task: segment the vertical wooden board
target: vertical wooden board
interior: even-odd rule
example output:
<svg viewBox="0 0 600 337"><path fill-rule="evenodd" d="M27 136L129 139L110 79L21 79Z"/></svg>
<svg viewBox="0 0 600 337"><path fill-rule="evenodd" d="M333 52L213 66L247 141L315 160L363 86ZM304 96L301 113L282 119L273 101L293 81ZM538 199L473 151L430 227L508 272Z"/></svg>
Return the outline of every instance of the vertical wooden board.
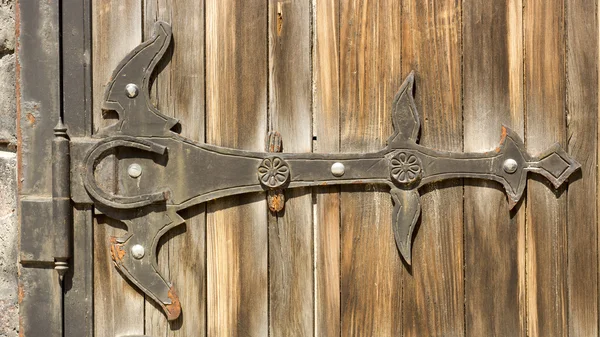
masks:
<svg viewBox="0 0 600 337"><path fill-rule="evenodd" d="M123 236L126 232L126 226L105 217L101 217L94 222L94 297L94 337L108 337L144 334L144 297L134 285L126 281L117 270L112 262L110 250L110 238Z"/></svg>
<svg viewBox="0 0 600 337"><path fill-rule="evenodd" d="M565 186L556 191L545 179L533 176L528 180L527 197L526 220L528 323L528 334L535 336L561 336L567 334L567 241L566 234L567 216ZM528 0L524 9L524 35L525 57L524 66L525 82L526 138L525 143L529 154L539 154L557 141L564 147L566 142L565 107L565 75L564 4L562 0Z"/></svg>
<svg viewBox="0 0 600 337"><path fill-rule="evenodd" d="M341 336L397 336L401 334L401 306L403 266L392 233L391 224L392 202L386 186L342 186L341 201ZM340 2L340 106L341 152L364 152L381 150L392 131L391 118L391 107L394 96L402 81L400 65L400 4L396 1L382 1L375 2L363 1Z"/></svg>
<svg viewBox="0 0 600 337"><path fill-rule="evenodd" d="M150 91L150 101L159 111L168 116L173 116L172 100L169 96L170 92L171 76L170 72L171 68L170 59L172 56L173 47L170 47L161 60L154 71ZM143 0L143 41L149 40L154 33L154 23L159 20L172 24L170 3L166 1L156 0ZM152 336L168 336L170 330L163 310L155 301L146 295L145 297L144 318L145 334ZM167 233L161 238L157 247L157 261L160 273L166 277L172 282L174 281L170 271L171 266L169 256L171 240L173 231ZM180 298L186 298L187 291L175 288L180 293Z"/></svg>
<svg viewBox="0 0 600 337"><path fill-rule="evenodd" d="M466 184L464 201L465 241L465 302L466 334L470 336L526 336L525 295L525 276L524 251L519 249L524 241L525 207L517 207L512 213L509 209L507 199L502 185L474 179ZM522 4L520 0L486 1L486 0L464 2L463 10L463 52L464 152L483 152L498 147L502 125L506 125L523 137L524 126L523 101Z"/></svg>
<svg viewBox="0 0 600 337"><path fill-rule="evenodd" d="M206 141L212 144L249 150L263 151L266 132L267 100L267 2L261 1L207 0L206 8ZM207 294L208 336L266 336L268 332L267 206L264 193L256 193L209 202L207 209Z"/></svg>
<svg viewBox="0 0 600 337"><path fill-rule="evenodd" d="M420 190L422 208L420 225L414 235L411 273L404 273L403 290L403 327L405 336L441 335L448 336L459 336L464 334L463 242L463 209L462 201L463 191L460 179L426 186ZM415 99L421 122L420 144L432 148L450 151L462 151L461 71L460 46L461 22L461 3L453 0L434 1L404 0L402 9L403 17L402 42L402 72L405 76L412 70L416 70L416 82Z"/></svg>
<svg viewBox="0 0 600 337"><path fill-rule="evenodd" d="M62 36L62 84L63 88L62 97L63 121L68 127L68 133L70 137L90 136L92 131L92 101L91 60L89 56L91 52L91 0L63 0L62 8L61 28L63 32L71 32ZM64 337L79 336L93 336L93 264L93 207L89 205L78 205L73 207L72 254L70 261L70 267L64 279L64 289L68 289L64 294L63 318L64 322Z"/></svg>
<svg viewBox="0 0 600 337"><path fill-rule="evenodd" d="M93 255L94 250L93 243L93 208L89 205L73 207L73 241L74 245L73 250L73 256L71 259L71 268L65 278L65 289L69 289L64 296L64 337L79 336L93 336L93 320L94 316L93 309L93 270L94 266ZM79 125L82 131L87 129Z"/></svg>
<svg viewBox="0 0 600 337"><path fill-rule="evenodd" d="M269 0L269 20L269 115L270 128L281 133L284 151L289 152L310 152L312 148L311 111L312 90L311 85L311 14L309 1L285 1ZM285 190L286 200L284 210L276 214L270 213L269 218L269 328L271 336L305 336L312 335L314 331L313 263L312 202L311 189Z"/></svg>
<svg viewBox="0 0 600 337"><path fill-rule="evenodd" d="M180 120L182 130L181 135L195 141L204 142L204 3L199 1L146 0L145 5L145 36L149 37L152 32L154 22L159 19L171 23L173 34L172 47L159 66L161 72L157 74L152 91L152 98L161 112ZM205 205L199 205L181 212L186 223L166 234L158 256L160 267L175 285L180 295L182 314L176 321L168 323L162 310L147 298L146 311L146 334L154 336L204 336L206 332L206 284Z"/></svg>
<svg viewBox="0 0 600 337"><path fill-rule="evenodd" d="M332 153L339 152L339 121L340 117L339 102L339 0L315 0L313 16L313 133L315 138L313 142L313 152L324 153ZM314 188L314 200L316 204L314 220L315 298L315 336L340 336L340 220L339 187Z"/></svg>
<svg viewBox="0 0 600 337"><path fill-rule="evenodd" d="M566 5L567 81L566 85L567 97L567 144L569 153L581 163L581 170L569 179L567 215L568 261L567 273L568 283L568 316L569 336L598 336L598 250L597 241L598 237L596 200L597 172L597 154L598 86L598 21L595 0L567 0Z"/></svg>
<svg viewBox="0 0 600 337"><path fill-rule="evenodd" d="M94 226L94 328L96 336L108 336L138 334L144 334L144 296L132 285L125 281L115 268L111 259L109 246L111 237L124 234L123 225L115 221L104 219L100 222L95 221ZM93 104L93 120L94 130L111 124L115 121L103 119L102 100L106 85L109 81L113 71L123 57L141 42L142 15L141 2L132 0L128 1L115 1L93 0L92 5L92 22ZM110 164L102 169L104 177L101 179L110 179L114 172Z"/></svg>

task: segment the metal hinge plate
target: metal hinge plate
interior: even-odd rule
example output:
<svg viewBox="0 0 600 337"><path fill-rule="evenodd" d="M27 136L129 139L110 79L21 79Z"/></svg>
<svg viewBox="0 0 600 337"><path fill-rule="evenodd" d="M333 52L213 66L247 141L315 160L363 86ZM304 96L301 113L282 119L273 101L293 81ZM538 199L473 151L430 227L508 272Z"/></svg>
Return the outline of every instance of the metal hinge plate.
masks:
<svg viewBox="0 0 600 337"><path fill-rule="evenodd" d="M157 270L156 248L161 236L184 221L177 212L209 200L242 193L268 191L269 206L274 212L282 209L284 201L283 191L288 188L327 185L356 184L383 184L389 186L393 204L393 230L399 252L407 263L411 264L411 242L413 231L421 210L418 189L426 184L446 179L469 178L493 180L503 185L511 208L521 199L526 185L528 172L540 173L558 188L580 165L557 144L537 157L527 154L520 136L503 126L500 144L494 151L483 153L455 153L438 151L418 145L420 122L413 96L414 74L408 76L394 99L392 119L394 130L386 147L377 152L347 154L281 153L281 137L274 133L269 135L265 152L251 152L194 142L172 131L179 121L164 115L151 104L149 97L150 76L171 42L171 27L163 22L156 22L154 36L133 50L117 67L107 88L103 108L116 111L119 116L118 122L99 131L95 138L71 139L71 198L76 203L90 203L105 215L124 222L128 229L127 235L111 241L112 258L122 274L163 308L169 320L177 318L181 310L178 296L171 282ZM116 156L118 195L97 180L97 166L108 154Z"/></svg>

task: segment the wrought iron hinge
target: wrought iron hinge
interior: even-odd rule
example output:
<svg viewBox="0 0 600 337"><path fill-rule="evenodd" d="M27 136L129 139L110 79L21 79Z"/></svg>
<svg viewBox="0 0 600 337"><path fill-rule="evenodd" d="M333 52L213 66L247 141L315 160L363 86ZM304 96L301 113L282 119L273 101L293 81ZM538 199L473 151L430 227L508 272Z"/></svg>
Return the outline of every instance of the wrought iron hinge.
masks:
<svg viewBox="0 0 600 337"><path fill-rule="evenodd" d="M68 261L71 257L72 238L72 211L70 183L70 143L65 125L60 120L54 129L54 137L52 141L52 195L25 196L20 200L21 205L20 262L25 263L53 263L61 280L68 268Z"/></svg>
<svg viewBox="0 0 600 337"><path fill-rule="evenodd" d="M133 50L118 66L112 76L104 97L104 108L118 112L118 122L99 131L94 138L71 139L72 177L71 196L74 202L92 204L105 215L124 222L128 229L127 235L113 240L111 244L112 259L122 274L162 307L171 321L179 316L181 308L174 286L157 268L156 249L161 236L184 221L178 211L209 200L242 193L268 191L269 206L275 211L280 210L284 202L283 191L288 188L324 185L361 184L383 184L389 186L393 204L393 231L399 252L407 263L411 264L411 240L415 224L420 215L419 188L426 184L451 178L474 178L492 180L503 184L511 208L517 204L524 191L528 172L538 173L545 177L556 187L560 186L580 165L557 144L537 157L528 154L519 135L503 126L500 144L494 151L483 153L453 153L433 150L418 144L420 121L413 98L414 74L409 74L393 101L392 122L394 129L386 147L377 152L348 154L280 153L280 136L274 133L269 136L266 152L251 152L194 142L171 131L178 121L159 112L151 103L149 97L150 76L172 40L170 25L157 21L154 36ZM97 165L110 154L116 156L118 194L104 187L96 179ZM62 205L64 184L57 187L57 215L66 212ZM64 166L56 168L62 172Z"/></svg>

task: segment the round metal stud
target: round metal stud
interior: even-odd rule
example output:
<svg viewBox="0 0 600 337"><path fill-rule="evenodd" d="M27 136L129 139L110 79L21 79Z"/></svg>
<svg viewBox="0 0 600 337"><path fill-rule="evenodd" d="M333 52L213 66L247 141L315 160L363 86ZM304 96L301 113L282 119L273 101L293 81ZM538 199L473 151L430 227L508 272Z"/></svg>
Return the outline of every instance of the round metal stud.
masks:
<svg viewBox="0 0 600 337"><path fill-rule="evenodd" d="M135 98L139 93L139 89L137 85L130 83L131 84L127 84L125 88L126 94L129 98Z"/></svg>
<svg viewBox="0 0 600 337"><path fill-rule="evenodd" d="M136 259L138 259L138 260L143 258L145 254L145 250L143 246L139 244L135 244L137 245L132 246L131 251L132 256Z"/></svg>
<svg viewBox="0 0 600 337"><path fill-rule="evenodd" d="M505 160L503 164L503 168L505 172L510 174L515 173L518 167L518 164L514 159L510 158L506 160Z"/></svg>
<svg viewBox="0 0 600 337"><path fill-rule="evenodd" d="M332 164L331 168L331 172L334 176L339 177L343 176L345 172L345 165L339 162L335 162L337 163Z"/></svg>
<svg viewBox="0 0 600 337"><path fill-rule="evenodd" d="M141 176L142 172L142 168L139 164L135 163L134 163L129 166L127 171L129 176L133 178L137 178Z"/></svg>

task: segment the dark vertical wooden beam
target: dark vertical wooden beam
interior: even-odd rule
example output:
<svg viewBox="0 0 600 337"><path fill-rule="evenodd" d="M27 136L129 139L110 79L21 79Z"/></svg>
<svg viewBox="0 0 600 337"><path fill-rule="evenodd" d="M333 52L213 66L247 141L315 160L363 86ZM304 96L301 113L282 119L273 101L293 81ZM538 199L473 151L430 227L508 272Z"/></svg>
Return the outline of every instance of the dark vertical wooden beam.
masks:
<svg viewBox="0 0 600 337"><path fill-rule="evenodd" d="M502 185L473 179L465 182L464 210L465 230L465 298L466 334L470 336L526 336L525 268L524 259L525 208L519 204L511 213ZM506 125L523 137L524 130L523 93L522 0L483 1L464 1L463 14L463 54L464 152L484 152L497 147L500 141L502 125Z"/></svg>
<svg viewBox="0 0 600 337"><path fill-rule="evenodd" d="M393 97L403 81L400 66L401 45L400 2L393 0L374 1L340 1L340 106L341 152L365 152L381 150L392 131L391 114ZM401 336L401 320L402 276L404 269L392 233L391 223L392 203L387 187L370 186L345 186L341 188L341 270L341 336Z"/></svg>
<svg viewBox="0 0 600 337"><path fill-rule="evenodd" d="M545 179L533 176L528 180L527 195L526 242L527 246L526 267L527 267L528 331L529 335L550 336L567 336L567 198L564 185L556 191ZM566 149L565 54L564 21L564 0L527 0L524 9L524 43L525 51L524 72L525 108L526 114L525 143L528 152L535 155L540 153L557 141Z"/></svg>
<svg viewBox="0 0 600 337"><path fill-rule="evenodd" d="M51 138L60 113L60 93L59 2L54 0L41 2L31 1L19 1L16 6L17 61L16 66L17 128L18 187L20 223L24 224L22 210L22 204L31 202L49 205L48 200L51 195L52 175ZM62 294L58 279L58 275L54 269L53 249L44 249L45 245L40 242L27 242L32 238L48 239L53 237L53 227L50 218L46 223L38 220L31 226L22 226L20 233L21 243L19 274L19 295L20 335L28 337L39 336L62 336ZM34 248L26 251L22 248Z"/></svg>
<svg viewBox="0 0 600 337"><path fill-rule="evenodd" d="M313 16L313 132L313 152L324 153L334 153L339 152L340 143L339 74L339 17L340 11L339 0L315 0ZM314 220L315 302L315 336L331 337L340 335L340 220L339 187L314 188L314 200L316 204Z"/></svg>
<svg viewBox="0 0 600 337"><path fill-rule="evenodd" d="M63 120L68 129L69 137L81 137L90 136L92 132L91 31L91 0L62 0L61 22L62 40L61 56L62 72L62 98ZM81 205L73 208L73 249L69 272L65 277L64 314L64 336L93 336L93 214L91 205Z"/></svg>
<svg viewBox="0 0 600 337"><path fill-rule="evenodd" d="M248 150L263 151L267 127L267 95L268 91L267 76L268 72L267 25L268 8L266 1L206 0L206 143ZM268 241L266 196L263 192L217 200L207 204L207 252L208 336L268 336Z"/></svg>
<svg viewBox="0 0 600 337"><path fill-rule="evenodd" d="M566 55L567 145L569 153L581 164L581 170L569 179L567 202L567 214L568 264L567 268L568 304L568 323L570 336L598 336L598 236L596 198L597 194L597 160L598 142L598 25L597 0L566 0Z"/></svg>
<svg viewBox="0 0 600 337"><path fill-rule="evenodd" d="M443 335L464 335L463 244L463 188L460 179L429 185L420 190L422 207L420 224L415 231L411 272L404 275L403 288L403 318L404 336ZM420 144L435 149L462 152L461 62L461 2L450 0L404 0L402 8L403 21L402 38L402 72L405 76L412 70L416 70L416 104L421 118L421 131Z"/></svg>
<svg viewBox="0 0 600 337"><path fill-rule="evenodd" d="M285 152L312 152L312 119L311 104L312 98L311 75L311 1L287 1L269 0L268 4L269 94L269 130L280 132ZM310 188L288 189L284 192L286 200L284 210L277 213L269 212L269 330L271 336L305 336L312 335L314 331L313 260L313 231L312 196Z"/></svg>

